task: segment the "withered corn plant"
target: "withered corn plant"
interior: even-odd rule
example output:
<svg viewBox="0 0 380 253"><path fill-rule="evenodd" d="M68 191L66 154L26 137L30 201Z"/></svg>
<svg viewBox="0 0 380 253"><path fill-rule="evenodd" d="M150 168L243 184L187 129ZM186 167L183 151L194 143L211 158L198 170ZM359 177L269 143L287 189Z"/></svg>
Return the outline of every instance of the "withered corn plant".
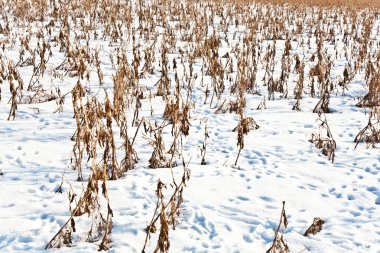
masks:
<svg viewBox="0 0 380 253"><path fill-rule="evenodd" d="M2 95L2 86L7 77L6 76L6 70L7 68L4 61L2 57L0 57L0 101L1 103Z"/></svg>
<svg viewBox="0 0 380 253"><path fill-rule="evenodd" d="M15 120L18 101L22 98L23 82L19 73L16 68L12 62L9 62L8 67L8 72L7 79L9 83L10 88L11 100L10 98L11 107L8 118L8 122L10 119Z"/></svg>
<svg viewBox="0 0 380 253"><path fill-rule="evenodd" d="M153 151L151 156L149 160L149 168L155 169L159 168L168 167L168 164L167 159L165 155L165 149L162 136L162 127L157 126L157 123L155 126L156 130L151 127L149 128L150 132L153 136L153 139L149 139L149 144L153 147Z"/></svg>
<svg viewBox="0 0 380 253"><path fill-rule="evenodd" d="M43 41L39 41L37 47L33 53L32 63L33 67L33 73L28 85L27 90L30 91L35 91L35 90L40 88L41 84L40 83L40 77L44 75L46 68L48 62L52 55L50 44L42 40ZM36 59L36 55L38 55L40 59ZM22 63L25 64L25 62Z"/></svg>
<svg viewBox="0 0 380 253"><path fill-rule="evenodd" d="M329 107L330 97L330 93L329 88L327 88L328 83L324 84L325 88L326 87L323 92L321 96L319 101L313 110L313 113L319 113L317 114L325 113L329 113L331 112Z"/></svg>
<svg viewBox="0 0 380 253"><path fill-rule="evenodd" d="M74 116L76 121L76 131L72 139L75 143L73 147L73 157L71 158L72 162L72 167L78 171L78 181L83 181L82 168L82 163L85 147L85 145L89 145L89 129L86 129L84 118L84 110L82 98L84 95L84 89L79 81L78 81L76 85L72 91L72 100L74 112Z"/></svg>
<svg viewBox="0 0 380 253"><path fill-rule="evenodd" d="M133 168L138 159L137 154L133 147L132 143L129 137L126 119L123 113L124 109L123 105L118 105L124 101L115 99L121 95L115 94L114 101L118 106L113 106L106 91L104 105L95 97L88 99L85 105L82 98L84 94L84 89L79 80L72 92L73 98L74 116L76 120L77 129L73 137L75 143L73 147L72 167L78 171L78 180L83 180L82 166L90 161L95 155L93 145L97 145L103 152L102 159L103 165L106 169L107 177L109 179L115 180L123 176L125 172ZM123 144L124 155L119 155L117 144L120 140ZM119 127L119 139L114 132ZM92 139L96 139L95 143Z"/></svg>
<svg viewBox="0 0 380 253"><path fill-rule="evenodd" d="M310 76L316 76L319 84L319 91L320 99L319 101L313 110L313 113L319 113L317 114L326 113L330 113L329 103L330 101L330 94L333 88L333 84L331 81L330 75L331 67L332 63L330 59L328 58L323 50L323 39L321 34L318 43L318 62L315 67L310 69Z"/></svg>
<svg viewBox="0 0 380 253"><path fill-rule="evenodd" d="M204 136L204 140L202 146L199 146L201 153L201 165L205 165L207 164L206 161L205 157L206 155L207 144L207 140L209 137L208 131L207 124L205 125Z"/></svg>
<svg viewBox="0 0 380 253"><path fill-rule="evenodd" d="M170 187L174 190L166 202L165 203L163 190L167 190L168 186L159 180L157 184L156 192L157 198L157 202L155 210L152 218L149 224L146 228L146 233L145 242L143 247L142 252L145 253L148 246L149 241L154 233L156 233L159 229L159 233L156 246L154 252L165 253L169 251L170 243L169 238L169 234L170 228L175 229L178 222L178 217L181 212L181 206L183 202L183 190L190 178L190 172L188 167L188 163L185 163L184 159L182 160L183 166L183 172L180 183L177 183L173 175L171 186Z"/></svg>
<svg viewBox="0 0 380 253"><path fill-rule="evenodd" d="M72 234L76 232L76 217L80 217L86 214L92 219L91 225L86 240L90 242L100 242L99 250L109 250L111 241L112 221L113 212L110 206L106 181L109 179L115 180L122 176L128 170L133 168L137 160L137 155L128 136L126 125L126 119L115 112L106 91L104 104L100 103L95 97L88 99L85 105L82 98L84 91L79 80L72 92L73 98L74 114L77 124L77 129L74 138L75 142L73 150L73 167L78 170L78 179L83 180L82 164L84 161L87 166L91 166L91 172L86 189L77 202L75 202L76 206L73 210L69 219L62 228L45 248L54 248L72 245ZM120 135L123 142L125 154L120 163L117 151L114 129L117 125L122 126ZM106 202L106 207L102 207L100 199L102 195ZM75 199L73 196L70 200L71 205ZM101 161L97 160L100 155ZM118 124L113 123L118 120Z"/></svg>
<svg viewBox="0 0 380 253"><path fill-rule="evenodd" d="M295 110L300 110L300 99L302 99L303 90L304 84L304 70L305 66L303 62L299 65L299 69L298 67L297 72L299 72L299 76L296 88L295 89L295 95L296 103L294 104L292 109Z"/></svg>
<svg viewBox="0 0 380 253"><path fill-rule="evenodd" d="M348 86L349 84L354 78L357 73L357 69L354 68L354 70L350 65L346 65L343 72L343 80L340 80L338 84L342 89L342 95L344 95L346 90L348 90Z"/></svg>
<svg viewBox="0 0 380 253"><path fill-rule="evenodd" d="M70 194L70 217L53 238L49 242L46 246L46 249L52 248L71 247L75 243L73 240L73 234L78 233L77 229L78 225L86 218L90 219L90 228L86 234L86 242L96 242L100 241L99 250L109 250L111 241L110 237L112 229L112 219L113 213L109 201L105 178L101 179L96 177L95 173L98 174L102 174L96 171L89 178L86 190L81 195L77 201L75 199L76 195L73 193ZM100 185L101 183L101 189L103 197L106 199L107 207L106 215L105 217L100 204ZM71 204L75 205L75 208L71 209Z"/></svg>
<svg viewBox="0 0 380 253"><path fill-rule="evenodd" d="M262 100L257 107L256 110L266 109L266 100L265 95Z"/></svg>
<svg viewBox="0 0 380 253"><path fill-rule="evenodd" d="M76 127L78 132L76 138L80 139L75 145L82 143L83 147L78 147L79 151L83 153L83 149L87 151L88 158L92 165L92 173L89 177L87 187L77 201L74 194L71 194L70 201L70 207L71 213L69 219L47 245L46 248L51 248L70 247L73 243L73 234L78 232L77 224L83 223L87 216L90 220L90 227L87 233L86 241L91 242L100 242L99 250L106 250L110 248L111 241L110 236L112 229L112 219L113 213L110 204L106 182L109 177L108 173L109 167L109 152L111 139L107 130L108 124L105 125L97 122L99 114L103 117L101 109L95 100L88 102L85 107L80 99L80 110L74 110L74 113L82 112L82 123L79 116L76 117L80 125ZM98 158L99 147L104 147L103 164L98 165ZM106 207L100 205L102 196L105 199ZM77 96L77 91L73 90L73 97ZM83 159L84 158L78 155L76 159ZM83 160L78 160L77 163L81 163ZM72 203L75 207L71 208ZM73 100L77 102L75 97Z"/></svg>
<svg viewBox="0 0 380 253"><path fill-rule="evenodd" d="M308 141L314 144L316 148L320 149L323 155L327 156L330 161L334 162L336 146L336 143L333 137L325 115L323 120L322 115L323 114L319 113L318 116L319 132L317 133L313 133L310 140Z"/></svg>
<svg viewBox="0 0 380 253"><path fill-rule="evenodd" d="M368 93L361 100L357 105L359 107L368 107L373 108L379 106L380 106L380 72L376 73L374 73L372 77L369 79L368 86Z"/></svg>
<svg viewBox="0 0 380 253"><path fill-rule="evenodd" d="M238 108L237 112L240 118L240 122L238 124L233 130L233 132L237 132L238 133L237 138L237 145L239 149L237 157L235 162L235 166L236 166L241 152L244 147L244 135L247 135L251 130L260 128L259 127L259 126L256 122L252 117L245 117L244 114L245 101L244 94L246 87L246 83L244 79L242 78L240 83L239 84L239 95L238 102L239 100ZM242 74L244 66L245 65L241 65L240 73L241 72Z"/></svg>
<svg viewBox="0 0 380 253"><path fill-rule="evenodd" d="M365 143L367 148L375 148L375 145L380 142L380 125L379 108L378 110L377 108L370 111L367 125L361 130L359 132L355 138L354 141L356 143L355 148L361 143Z"/></svg>
<svg viewBox="0 0 380 253"><path fill-rule="evenodd" d="M285 230L287 228L288 224L288 222L285 210L285 200L281 203L283 204L279 223L277 228L275 232L275 236L271 246L266 252L267 253L285 253L290 252L290 250L285 239L284 238L283 234L280 230L282 226Z"/></svg>
<svg viewBox="0 0 380 253"><path fill-rule="evenodd" d="M170 94L170 85L171 87L169 76L168 78L169 73L168 66L168 58L167 53L168 55L168 49L166 48L166 44L165 35L162 40L161 59L161 77L157 85L158 85L157 90L157 96L162 96L166 101L166 97Z"/></svg>

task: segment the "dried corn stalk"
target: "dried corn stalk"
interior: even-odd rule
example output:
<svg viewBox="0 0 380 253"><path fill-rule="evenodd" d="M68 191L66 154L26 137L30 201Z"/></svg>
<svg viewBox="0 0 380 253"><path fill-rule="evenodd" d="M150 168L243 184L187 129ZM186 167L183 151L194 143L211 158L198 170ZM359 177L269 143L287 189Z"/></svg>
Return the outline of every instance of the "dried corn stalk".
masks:
<svg viewBox="0 0 380 253"><path fill-rule="evenodd" d="M282 208L280 220L276 231L275 233L275 237L270 248L265 252L268 253L285 253L290 252L290 250L284 238L282 233L280 231L281 227L283 227L286 229L288 225L288 223L285 211L285 201L283 201L283 206Z"/></svg>

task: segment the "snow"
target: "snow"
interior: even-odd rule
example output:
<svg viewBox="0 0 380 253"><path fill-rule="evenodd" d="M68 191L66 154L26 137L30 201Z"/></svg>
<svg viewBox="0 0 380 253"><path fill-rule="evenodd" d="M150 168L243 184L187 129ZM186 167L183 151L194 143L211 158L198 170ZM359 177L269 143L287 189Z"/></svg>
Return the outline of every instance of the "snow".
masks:
<svg viewBox="0 0 380 253"><path fill-rule="evenodd" d="M214 114L216 102L210 109L209 101L204 105L205 94L200 82L202 62L198 59L193 68L198 77L191 95L194 106L190 111L190 135L183 138L183 156L189 163L191 176L183 193L184 201L176 230L170 230L170 252L264 252L271 246L284 202L289 224L286 229L281 230L292 252L380 252L380 158L378 148L367 150L364 143L355 148L354 138L368 121L368 109L356 107L358 97L365 95L364 73L359 73L349 85L349 90L342 96L341 91L331 96L330 107L334 113L325 114L337 145L334 164L309 142L312 133L318 132L317 115L311 112L319 100L304 93L299 112L291 110L295 101L289 88L289 98L282 98L277 92L274 100L266 100L266 109L256 109L267 93L267 88L260 83L259 90L262 95L245 94L247 105L244 111L245 116L254 118L261 128L251 131L245 138L245 146L240 155L238 163L234 165L238 152L237 133L232 131L239 122L239 116L233 113ZM70 93L66 96L62 113L53 113L57 108L56 101L34 104L18 104L15 121L7 121L10 108L8 83L4 82L1 86L2 98L0 105L0 170L3 174L0 178L0 252L45 252L45 246L70 216L68 195L69 185L65 181L62 194L56 193L64 175L79 195L87 182L77 182L77 172L70 168L71 153L74 145L71 139L76 129ZM111 252L141 252L145 238L145 229L153 215L156 203L155 189L159 179L167 185L171 184L171 172L169 168L148 169L148 160L153 150L141 133L136 137L135 146L139 159L135 169L127 172L125 176L115 181L107 181L111 206L114 214ZM53 55L47 66L47 71L42 80L46 88L54 90L58 85L64 95L71 90L78 80L74 77L54 77L49 71L56 67L65 59L58 47L52 47ZM112 92L112 76L115 72L111 65L109 54L114 54L116 47L106 41L92 40L90 48L101 48L102 70L105 76L104 85L108 92ZM160 96L143 100L140 116L155 120L161 120L165 104ZM88 243L79 240L72 247L48 250L54 252L83 252L98 251L97 243ZM321 217L325 222L322 232L305 238L303 234L315 217ZM152 89L159 78L159 68L156 60L155 73L140 81L140 85ZM4 53L0 48L1 55L17 63L19 52L19 44L13 47L8 44ZM202 166L199 147L203 142L206 123L208 131L206 158L207 164ZM341 74L347 62L341 56L332 69L333 78ZM276 57L276 76L280 75L281 57L284 42L279 39ZM95 69L91 75L90 90L89 96L94 96L98 91L99 86ZM30 80L33 70L29 67L18 67L25 83ZM234 26L228 33L229 40L239 44L239 34L244 34L245 28L239 25L237 36L233 40ZM170 148L171 130L170 125L162 131L166 149ZM156 244L158 232L148 242L148 252L153 252ZM219 55L231 51L231 45L223 40ZM126 46L128 61L132 62L132 44L127 41ZM182 176L182 166L177 166L172 169L177 179ZM225 99L236 99L226 89L219 104ZM262 80L265 71L260 63L257 80ZM169 55L169 65L180 55L174 53ZM128 110L128 125L132 122L133 110ZM179 77L182 81L184 70L179 63ZM169 186L164 192L168 197L173 190ZM317 48L313 40L309 55ZM308 73L312 64L307 63L304 73ZM131 135L136 131L136 127L129 126ZM85 179L90 173L89 169L84 168ZM170 69L170 78L174 80L174 70ZM335 50L333 45L325 45L329 50ZM291 51L303 52L303 47ZM155 115L150 116L151 104ZM204 82L210 82L210 77L205 77ZM35 38L29 44L36 46ZM159 27L157 31L162 32L165 28ZM105 98L101 91L98 97ZM263 44L263 53L267 45Z"/></svg>

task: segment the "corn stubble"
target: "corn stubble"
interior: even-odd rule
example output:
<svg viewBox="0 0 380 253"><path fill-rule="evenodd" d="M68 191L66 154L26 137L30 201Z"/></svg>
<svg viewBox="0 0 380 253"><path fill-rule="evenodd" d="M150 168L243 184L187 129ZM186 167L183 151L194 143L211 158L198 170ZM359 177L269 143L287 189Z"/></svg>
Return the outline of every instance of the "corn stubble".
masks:
<svg viewBox="0 0 380 253"><path fill-rule="evenodd" d="M72 138L73 144L71 166L77 173L77 181L86 181L86 186L82 193L77 195L70 186L69 193L70 217L45 248L56 248L75 245L75 234L81 234L85 224L91 224L87 231L86 241L98 243L99 250L108 250L111 246L112 219L113 213L108 196L107 181L121 178L139 162L135 141L145 141L153 151L146 164L149 169L168 168L174 177L171 183L158 182L156 188L157 203L153 217L146 229L146 237L143 252L147 251L152 234L159 231L155 252L168 252L170 247L169 232L176 227L183 200L183 190L190 178L189 169L183 158L183 139L191 135L192 111L197 106L209 107L216 114L235 113L238 117L237 125L233 130L236 134L238 152L235 162L236 167L250 131L260 129L247 105L246 99L255 96L260 97L259 109L266 109L270 102L277 99L292 99L293 111L302 111L301 100L308 96L316 102L313 112L318 114L319 133L313 133L310 141L333 163L337 146L324 113L335 113L329 101L332 97L349 91L355 78L363 74L367 93L356 106L370 110L368 122L355 138L355 148L361 143L372 149L380 140L380 76L379 45L373 38L379 34L377 9L380 5L377 1L358 0L347 6L344 0L306 0L246 1L223 2L218 1L200 2L189 0L184 2L155 0L149 1L78 0L65 2L57 0L0 1L0 13L3 18L0 28L0 101L4 98L5 87L9 87L9 120L16 120L18 106L26 104L42 104L55 101L57 106L56 112L63 112L66 97L71 96L76 128ZM280 221L271 248L266 252L289 252L289 248L280 230L287 227L284 201ZM200 148L201 165L206 165L206 148L210 136L206 124ZM151 100L160 98L164 104L162 115L155 115ZM65 94L55 82L75 80L73 88ZM91 47L93 41L107 42L111 52L105 58L102 47ZM182 162L184 170L181 181L175 180L173 170ZM346 64L341 75L334 77L331 73L340 62ZM10 59L6 53L17 45L19 49L18 59ZM194 92L198 89L204 92L201 106L194 101ZM323 223L317 219L307 234L317 233ZM140 81L153 78L158 81L150 89ZM143 114L148 99L150 104L150 117ZM20 75L26 70L32 73L27 80ZM57 64L52 61L56 54L64 60ZM170 127L171 138L162 133ZM169 188L173 190L169 198L164 197ZM165 142L171 146L166 151ZM230 49L225 53L221 47ZM246 27L242 35L242 26Z"/></svg>
<svg viewBox="0 0 380 253"><path fill-rule="evenodd" d="M317 133L313 133L309 142L313 143L317 149L320 149L323 155L327 156L330 161L334 162L336 146L336 142L333 137L325 115L323 114L324 118L322 118L322 114L317 115L319 116L317 121L319 125L319 132Z"/></svg>
<svg viewBox="0 0 380 253"><path fill-rule="evenodd" d="M279 223L277 228L275 232L275 236L273 241L270 247L266 252L267 253L285 253L290 252L289 246L288 245L281 231L280 230L282 226L285 230L287 228L288 224L288 222L285 210L285 202L284 200L282 204L283 204Z"/></svg>
<svg viewBox="0 0 380 253"><path fill-rule="evenodd" d="M181 205L183 202L183 190L190 178L190 172L188 167L188 163L182 160L183 169L183 173L179 184L173 176L172 181L169 186L174 190L166 203L164 197L163 191L169 187L160 181L158 181L156 190L157 202L155 210L152 218L149 224L145 229L146 233L145 242L142 251L144 253L146 252L146 248L150 239L151 239L152 234L156 233L159 225L159 233L155 250L152 252L157 253L155 252L165 253L169 251L170 244L169 237L169 232L171 227L174 231L178 222L178 217L181 212Z"/></svg>

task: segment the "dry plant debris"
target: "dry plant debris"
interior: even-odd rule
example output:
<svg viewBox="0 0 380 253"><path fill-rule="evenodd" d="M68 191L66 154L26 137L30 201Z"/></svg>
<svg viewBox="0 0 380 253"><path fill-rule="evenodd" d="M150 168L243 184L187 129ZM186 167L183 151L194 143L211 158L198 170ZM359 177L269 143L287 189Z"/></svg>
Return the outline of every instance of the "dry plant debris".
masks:
<svg viewBox="0 0 380 253"><path fill-rule="evenodd" d="M290 252L290 250L285 239L284 239L283 235L280 230L282 226L286 229L288 225L288 222L285 210L285 201L283 201L283 203L280 220L277 228L275 232L275 237L270 248L265 252L268 253L285 253Z"/></svg>
<svg viewBox="0 0 380 253"><path fill-rule="evenodd" d="M321 231L322 229L322 227L325 222L321 218L317 217L315 218L314 218L313 222L309 228L305 231L304 236L307 236L311 234L314 235Z"/></svg>
<svg viewBox="0 0 380 253"><path fill-rule="evenodd" d="M155 210L152 218L149 224L145 229L146 233L145 242L142 251L144 253L146 252L146 248L152 236L159 229L156 227L160 226L159 230L160 230L158 237L157 244L154 252L165 253L169 251L170 244L169 237L169 232L170 226L174 231L178 222L177 219L181 212L181 205L183 202L183 190L190 178L190 172L188 166L188 162L187 165L183 159L183 172L182 177L180 183L177 183L173 175L172 182L170 185L173 190L172 194L167 202L165 202L164 197L163 190L169 188L159 180L157 184L156 194L157 196L157 202ZM158 225L158 220L160 222Z"/></svg>
<svg viewBox="0 0 380 253"><path fill-rule="evenodd" d="M323 155L327 156L330 161L334 162L336 146L336 143L332 135L329 125L328 125L326 116L324 114L324 119L321 118L322 114L319 114L318 122L319 126L319 132L317 133L313 133L310 140L309 141L315 145L315 147L321 150Z"/></svg>
<svg viewBox="0 0 380 253"><path fill-rule="evenodd" d="M354 138L356 149L361 142L374 149L380 141L380 59L378 38L380 33L379 22L379 1L358 0L347 5L345 0L320 0L230 1L184 2L156 0L151 1L85 0L64 1L52 0L6 1L0 0L0 101L6 99L7 112L5 116L8 121L17 121L19 113L30 105L40 114L39 106L45 106L55 102L54 113L72 109L75 131L72 137L71 167L77 172L77 181L85 181L82 194L76 194L72 186L69 190L69 218L45 248L71 247L75 245L86 218L90 219L86 242L99 242L99 250L110 250L113 212L109 201L108 180L119 180L138 166L145 168L173 170L182 160L184 171L180 182L163 183L160 179L156 187L157 204L151 223L147 226L144 252L153 233L160 231L154 252L168 252L170 247L169 231L176 228L183 198L183 190L190 177L188 165L183 160L183 142L193 134L193 123L199 112L212 111L215 117L236 117L235 128L238 151L235 162L236 166L247 141L247 134L259 128L250 101L261 101L256 109L267 109L277 100L289 100L295 113L308 111L318 114L319 133L313 133L309 141L334 163L337 144L332 135L325 113L335 113L333 100L344 98L347 93L359 100L356 110L369 110L368 124ZM284 201L280 221L271 247L267 252L290 252L280 230L287 227ZM196 145L200 150L201 165L206 165L213 149L207 124ZM317 218L304 235L315 234L321 230L323 221ZM349 91L361 79L363 95ZM306 98L311 100L314 108L307 109ZM145 157L141 147L148 150L149 156ZM263 129L271 128L257 120ZM164 195L169 189L173 190L172 195ZM65 104L66 98L71 99L71 105ZM64 192L62 185L56 192ZM150 114L145 112L150 105Z"/></svg>

